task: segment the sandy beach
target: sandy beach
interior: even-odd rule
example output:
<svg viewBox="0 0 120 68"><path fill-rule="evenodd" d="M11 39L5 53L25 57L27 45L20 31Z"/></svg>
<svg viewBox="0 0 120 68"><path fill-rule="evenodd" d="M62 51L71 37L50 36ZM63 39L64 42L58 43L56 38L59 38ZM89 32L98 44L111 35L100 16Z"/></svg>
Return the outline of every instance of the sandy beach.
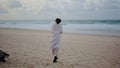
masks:
<svg viewBox="0 0 120 68"><path fill-rule="evenodd" d="M61 41L61 45L59 54L59 58L57 63L52 63L53 58L52 57L51 52L49 48L50 38L51 33L48 31L39 30L21 29L7 29L2 28L4 29L0 29L0 50L2 50L10 54L10 57L8 58L6 63L0 62L0 68L120 68L120 36L116 36L98 35L83 34L73 33L63 33Z"/></svg>

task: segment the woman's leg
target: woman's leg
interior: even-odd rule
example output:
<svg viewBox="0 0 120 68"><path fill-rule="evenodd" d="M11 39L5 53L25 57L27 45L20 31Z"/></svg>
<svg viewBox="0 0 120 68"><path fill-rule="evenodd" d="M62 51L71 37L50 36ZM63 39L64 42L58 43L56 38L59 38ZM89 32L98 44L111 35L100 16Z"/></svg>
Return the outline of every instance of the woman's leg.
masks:
<svg viewBox="0 0 120 68"><path fill-rule="evenodd" d="M58 57L57 56L58 52L58 48L54 48L52 52L54 57L53 63L57 62Z"/></svg>
<svg viewBox="0 0 120 68"><path fill-rule="evenodd" d="M55 50L55 47L52 51L52 53L53 57L55 53L54 54Z"/></svg>
<svg viewBox="0 0 120 68"><path fill-rule="evenodd" d="M52 51L53 56L57 56L58 55L58 51L59 49L58 48L54 48Z"/></svg>

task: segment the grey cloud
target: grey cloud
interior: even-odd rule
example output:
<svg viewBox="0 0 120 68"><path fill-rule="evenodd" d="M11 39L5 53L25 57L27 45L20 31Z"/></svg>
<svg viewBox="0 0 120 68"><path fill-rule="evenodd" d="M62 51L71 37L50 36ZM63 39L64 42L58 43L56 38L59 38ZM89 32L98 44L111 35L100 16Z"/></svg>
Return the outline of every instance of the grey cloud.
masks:
<svg viewBox="0 0 120 68"><path fill-rule="evenodd" d="M72 2L72 6L68 6L67 5L66 10L71 11L76 11L74 12L78 11L76 12L80 11L78 12L83 11L90 11L103 10L111 10L120 9L120 1L118 0L75 0Z"/></svg>
<svg viewBox="0 0 120 68"><path fill-rule="evenodd" d="M44 3L40 3L40 4L44 4L42 6L41 8L41 5L40 5L39 6L39 2L44 2L41 0L27 0L29 1L25 0L7 0L7 3L3 4L1 1L0 5L1 3L0 8L0 13L3 14L1 13L5 13L9 12L7 10L12 10L10 11L9 11L10 16L12 13L18 13L18 15L16 15L16 18L20 18L18 17L21 16L21 19L28 18L28 19L30 18L37 19L35 18L47 19L57 17L69 18L74 19L120 19L120 0L45 0L48 1ZM16 8L20 8L21 9L16 9ZM12 17L12 16L9 17L13 18ZM14 11L13 9L14 7Z"/></svg>
<svg viewBox="0 0 120 68"><path fill-rule="evenodd" d="M22 7L22 5L20 1L16 0L9 0L8 4L9 2L8 6L11 8L18 8Z"/></svg>
<svg viewBox="0 0 120 68"><path fill-rule="evenodd" d="M88 6L86 3L85 4L86 7L90 7L92 9L108 9L106 10L111 9L120 9L120 2L117 0L91 0ZM87 1L88 0L86 0L86 1ZM89 9L90 8L88 8L88 9ZM87 6L86 6L86 5L87 5Z"/></svg>
<svg viewBox="0 0 120 68"><path fill-rule="evenodd" d="M102 9L120 9L119 3L120 5L120 3L117 2L117 0L116 1L114 0L108 0L106 1L105 1L101 4L99 8Z"/></svg>
<svg viewBox="0 0 120 68"><path fill-rule="evenodd" d="M8 13L8 11L6 9L2 8L0 8L0 14Z"/></svg>
<svg viewBox="0 0 120 68"><path fill-rule="evenodd" d="M76 19L120 19L120 12L119 14L120 10L119 11L120 7L120 1L118 0L73 0L72 3L68 4L64 3L63 2L61 6L65 6L65 9L59 8L60 7L56 8L51 8L50 5L43 7L45 8L41 11L40 11L39 15L41 12L43 15L46 14L48 16L52 15L51 16L55 15L58 16L62 16L62 14L64 18L69 18L74 19L78 18ZM57 6L56 4L55 7Z"/></svg>

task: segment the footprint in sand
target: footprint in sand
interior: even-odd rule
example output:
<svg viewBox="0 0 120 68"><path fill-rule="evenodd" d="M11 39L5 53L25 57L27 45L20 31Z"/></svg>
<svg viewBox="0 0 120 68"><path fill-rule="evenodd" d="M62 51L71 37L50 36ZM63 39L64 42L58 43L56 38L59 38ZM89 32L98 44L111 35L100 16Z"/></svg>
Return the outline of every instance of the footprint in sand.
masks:
<svg viewBox="0 0 120 68"><path fill-rule="evenodd" d="M45 59L47 60L43 59L45 60L40 60L41 65L44 66L49 66L51 64L50 61L50 60Z"/></svg>
<svg viewBox="0 0 120 68"><path fill-rule="evenodd" d="M53 68L58 68L58 67L62 68L66 68L66 65L63 63L59 61L55 63L52 63Z"/></svg>
<svg viewBox="0 0 120 68"><path fill-rule="evenodd" d="M120 44L115 44L116 46L120 46Z"/></svg>
<svg viewBox="0 0 120 68"><path fill-rule="evenodd" d="M76 67L74 68L78 67L85 68L90 68L88 65L76 63L77 64L72 65L74 64L70 65L72 66L72 68Z"/></svg>

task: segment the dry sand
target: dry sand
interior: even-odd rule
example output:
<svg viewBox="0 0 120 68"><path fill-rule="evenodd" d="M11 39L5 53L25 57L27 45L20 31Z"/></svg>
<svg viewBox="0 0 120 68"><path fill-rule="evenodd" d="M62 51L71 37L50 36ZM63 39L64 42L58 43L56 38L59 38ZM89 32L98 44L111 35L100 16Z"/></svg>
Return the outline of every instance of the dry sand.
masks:
<svg viewBox="0 0 120 68"><path fill-rule="evenodd" d="M0 68L120 68L120 36L111 36L93 35L84 34L68 33L63 33L61 41L61 45L59 55L59 59L57 63L52 63L52 57L50 49L49 50L50 32L48 31L37 30L21 29L0 29L0 50L2 50L10 54L10 57L8 58L6 63L4 63L0 62Z"/></svg>

